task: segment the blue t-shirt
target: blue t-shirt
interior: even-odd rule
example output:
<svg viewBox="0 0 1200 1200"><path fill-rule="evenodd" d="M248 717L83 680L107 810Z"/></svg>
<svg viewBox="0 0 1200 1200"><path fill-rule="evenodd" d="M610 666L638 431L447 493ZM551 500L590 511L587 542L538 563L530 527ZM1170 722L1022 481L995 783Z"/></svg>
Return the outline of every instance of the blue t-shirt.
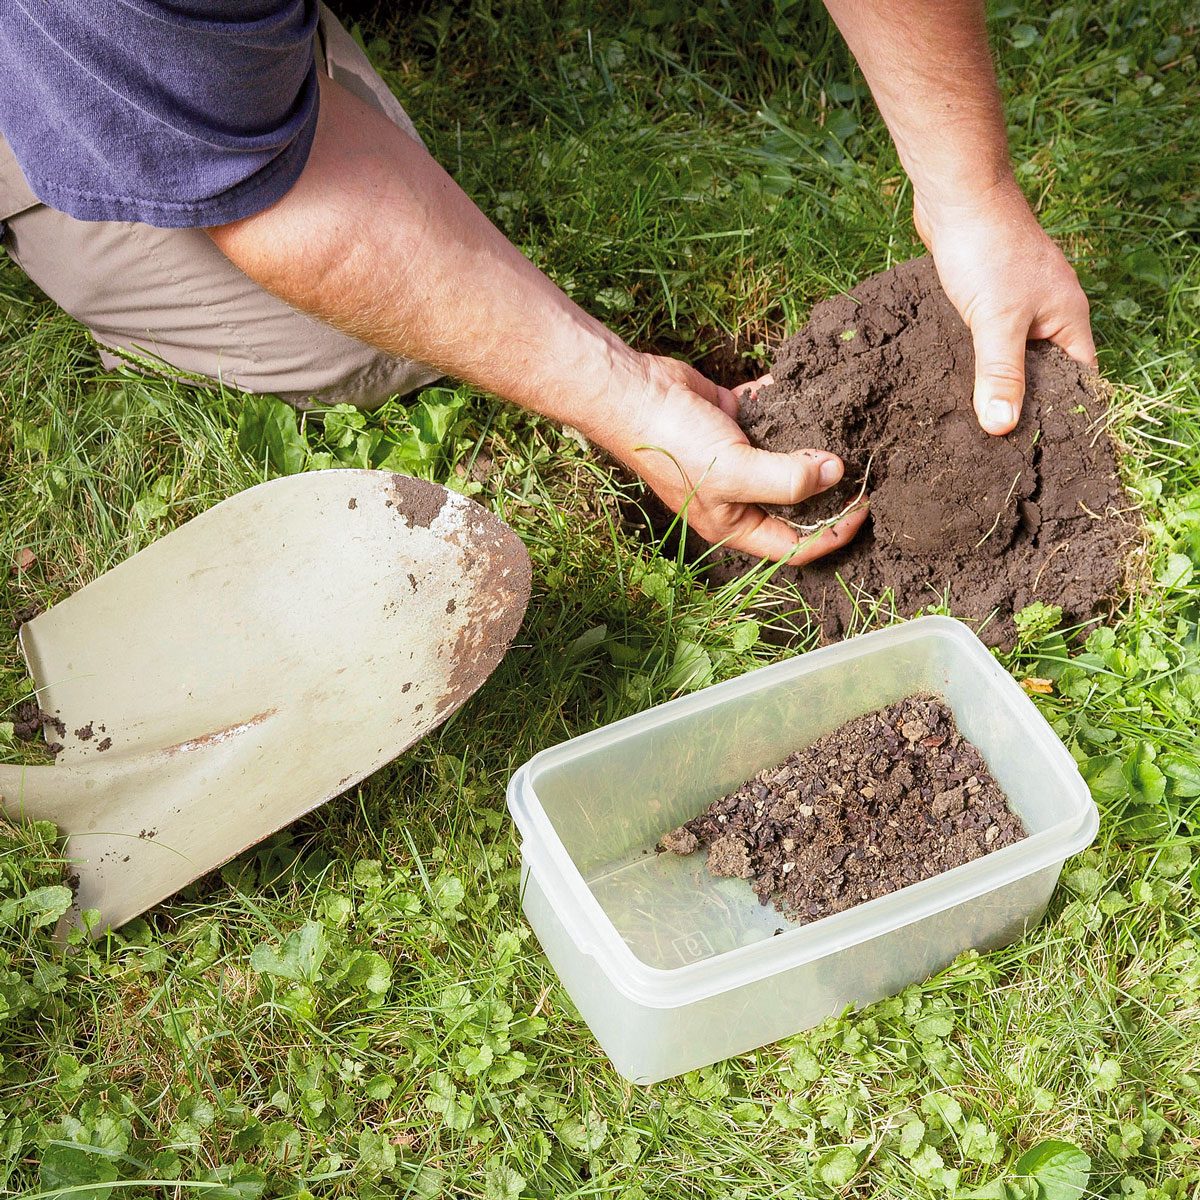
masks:
<svg viewBox="0 0 1200 1200"><path fill-rule="evenodd" d="M221 224L262 211L291 188L307 160L317 121L318 93L314 48L318 14L316 0L0 0L0 128L35 195L45 204L79 219L135 221L162 227L192 227Z"/></svg>

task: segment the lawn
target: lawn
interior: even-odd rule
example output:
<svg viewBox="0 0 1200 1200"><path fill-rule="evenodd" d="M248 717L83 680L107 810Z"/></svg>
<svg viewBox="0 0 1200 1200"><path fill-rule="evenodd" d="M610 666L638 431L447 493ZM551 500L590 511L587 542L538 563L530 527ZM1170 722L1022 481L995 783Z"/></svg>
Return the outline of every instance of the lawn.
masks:
<svg viewBox="0 0 1200 1200"><path fill-rule="evenodd" d="M698 587L692 568L631 533L622 513L636 494L574 437L467 390L435 389L415 412L395 403L367 419L308 423L267 455L257 429L273 403L103 371L86 335L5 264L0 267L0 758L29 760L2 724L28 688L11 623L28 606L54 603L195 513L277 471L385 459L470 491L518 530L534 559L534 598L516 648L469 706L385 771L114 935L58 957L47 931L63 901L53 829L0 827L0 1195L88 1196L762 1197L959 1195L1076 1197L1071 1180L1019 1181L1021 1155L1049 1138L1075 1144L1092 1160L1088 1195L1200 1196L1200 630L1200 119L1194 2L1101 3L999 4L991 17L1020 177L1048 229L1068 247L1091 297L1126 480L1149 525L1129 597L1109 621L1067 638L1032 616L1007 665L1017 677L1051 677L1054 694L1034 697L1079 762L1103 814L1096 846L1070 863L1045 923L1003 952L965 956L925 985L762 1050L648 1089L624 1084L594 1044L520 916L516 842L503 802L508 775L536 750L689 689L783 657L731 594ZM698 357L732 339L746 372L819 300L917 252L906 183L858 74L819 11L791 0L630 5L439 5L363 22L368 48L442 161L510 236L580 302L637 343ZM337 615L312 613L313 641Z"/></svg>

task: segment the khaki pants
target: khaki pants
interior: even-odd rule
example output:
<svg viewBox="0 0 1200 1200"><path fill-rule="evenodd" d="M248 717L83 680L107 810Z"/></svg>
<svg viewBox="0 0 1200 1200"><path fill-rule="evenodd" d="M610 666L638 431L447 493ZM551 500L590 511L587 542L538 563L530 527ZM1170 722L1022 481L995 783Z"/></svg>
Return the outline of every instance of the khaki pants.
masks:
<svg viewBox="0 0 1200 1200"><path fill-rule="evenodd" d="M424 365L387 355L295 310L260 288L222 255L201 229L159 229L138 223L81 222L37 202L4 140L0 137L0 211L6 251L47 295L88 328L99 344L105 367L146 357L163 363L163 373L179 372L221 382L244 392L276 394L300 407L344 402L368 408L432 382L440 373ZM420 135L354 40L323 5L316 53L319 69L416 138Z"/></svg>

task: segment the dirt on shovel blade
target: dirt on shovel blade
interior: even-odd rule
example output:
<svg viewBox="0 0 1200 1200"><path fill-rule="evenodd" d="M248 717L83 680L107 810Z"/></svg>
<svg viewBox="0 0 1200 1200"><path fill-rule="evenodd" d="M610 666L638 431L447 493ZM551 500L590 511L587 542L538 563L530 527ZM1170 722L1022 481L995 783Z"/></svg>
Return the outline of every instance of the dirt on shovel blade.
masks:
<svg viewBox="0 0 1200 1200"><path fill-rule="evenodd" d="M659 849L685 856L707 847L707 869L715 876L747 879L762 903L770 902L793 922L808 923L936 875L1019 841L1027 835L975 746L962 736L947 705L932 695L917 695L849 722L752 779L661 840Z"/></svg>
<svg viewBox="0 0 1200 1200"><path fill-rule="evenodd" d="M739 420L753 444L772 450L827 449L842 456L847 467L841 484L805 504L771 509L798 526L810 526L841 511L865 487L871 516L852 544L803 569L782 568L773 579L792 586L819 617L826 639L838 639L855 625L855 598L880 598L891 588L897 613L907 617L948 597L953 614L978 624L981 638L993 645L1012 644L1014 614L1035 600L1062 607L1067 623L1081 622L1107 611L1121 591L1126 547L1135 540L1139 523L1117 476L1113 446L1105 430L1107 404L1096 376L1048 342L1029 343L1026 356L1027 392L1019 427L1005 438L982 432L972 406L974 359L970 335L940 286L931 260L923 257L871 278L848 294L817 305L807 326L779 347L772 369L775 383L744 399ZM712 568L717 583L739 576L755 561L733 552Z"/></svg>

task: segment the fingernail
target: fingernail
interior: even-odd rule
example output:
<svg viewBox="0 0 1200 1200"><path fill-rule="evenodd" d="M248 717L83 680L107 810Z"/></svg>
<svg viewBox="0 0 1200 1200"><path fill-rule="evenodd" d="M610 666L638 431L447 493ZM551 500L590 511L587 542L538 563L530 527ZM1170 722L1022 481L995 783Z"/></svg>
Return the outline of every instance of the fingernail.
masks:
<svg viewBox="0 0 1200 1200"><path fill-rule="evenodd" d="M835 459L828 459L821 464L819 471L819 479L822 486L828 487L836 483L841 478L843 471L842 463Z"/></svg>
<svg viewBox="0 0 1200 1200"><path fill-rule="evenodd" d="M1016 416L1013 405L1007 401L992 399L986 403L984 416L986 425L990 427L999 427L1006 428L1014 423Z"/></svg>

